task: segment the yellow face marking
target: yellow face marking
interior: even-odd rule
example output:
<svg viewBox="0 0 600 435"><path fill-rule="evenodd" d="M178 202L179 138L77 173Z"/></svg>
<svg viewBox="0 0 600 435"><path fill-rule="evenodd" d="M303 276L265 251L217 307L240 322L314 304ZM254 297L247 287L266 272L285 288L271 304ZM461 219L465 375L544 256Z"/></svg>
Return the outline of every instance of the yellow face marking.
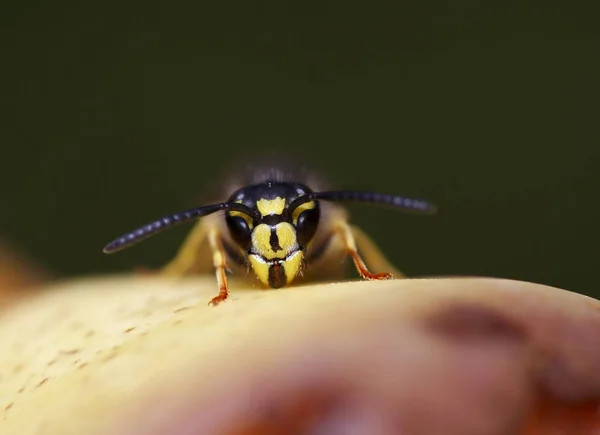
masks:
<svg viewBox="0 0 600 435"><path fill-rule="evenodd" d="M252 233L252 245L257 252L261 255L266 258L274 258L278 255L273 252L271 248L270 241L271 232L269 227L265 224L259 224Z"/></svg>
<svg viewBox="0 0 600 435"><path fill-rule="evenodd" d="M295 228L290 224L286 222L282 222L276 226L276 234L278 239L279 245L282 249L286 256L299 248L297 241Z"/></svg>
<svg viewBox="0 0 600 435"><path fill-rule="evenodd" d="M285 208L286 203L284 198L278 197L274 198L276 199L268 200L263 198L257 201L256 204L258 210L263 217L269 215L281 215Z"/></svg>
<svg viewBox="0 0 600 435"><path fill-rule="evenodd" d="M295 226L301 213L307 210L316 208L315 207L315 202L313 201L309 201L307 202L302 204L295 209L294 210L292 214L292 219Z"/></svg>
<svg viewBox="0 0 600 435"><path fill-rule="evenodd" d="M291 253L299 248L297 241L295 228L287 222L283 222L276 225L275 230L280 248L274 252L271 242L271 228L265 224L259 224L252 233L252 245L257 252L263 257L269 260L274 259L281 259L285 258Z"/></svg>
<svg viewBox="0 0 600 435"><path fill-rule="evenodd" d="M233 217L241 217L246 223L251 230L253 227L253 222L251 218L251 217L244 213L237 211L228 211L229 215ZM237 200L236 203L242 203L242 200Z"/></svg>
<svg viewBox="0 0 600 435"><path fill-rule="evenodd" d="M269 285L268 281L269 271L270 265L258 255L250 255L248 257L254 272L258 278L265 286Z"/></svg>
<svg viewBox="0 0 600 435"><path fill-rule="evenodd" d="M298 274L302 266L304 256L302 251L297 251L288 258L282 262L285 272L287 282L288 286L294 279Z"/></svg>
<svg viewBox="0 0 600 435"><path fill-rule="evenodd" d="M302 251L297 251L284 260L275 260L277 261L281 261L281 266L284 269L286 281L286 285L288 285L296 278L302 267L304 256ZM253 270L257 277L264 285L268 287L270 286L269 279L269 271L272 266L271 262L265 260L258 255L250 254L249 260Z"/></svg>
<svg viewBox="0 0 600 435"><path fill-rule="evenodd" d="M246 223L251 230L253 227L253 222L251 218L246 214L238 211L229 211L229 214L233 217L241 217Z"/></svg>

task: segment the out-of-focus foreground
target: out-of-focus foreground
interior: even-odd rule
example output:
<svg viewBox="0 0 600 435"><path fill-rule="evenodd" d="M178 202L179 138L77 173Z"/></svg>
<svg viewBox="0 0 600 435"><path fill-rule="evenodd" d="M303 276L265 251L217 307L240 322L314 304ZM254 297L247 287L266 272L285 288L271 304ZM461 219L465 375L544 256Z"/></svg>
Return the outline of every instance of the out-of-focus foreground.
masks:
<svg viewBox="0 0 600 435"><path fill-rule="evenodd" d="M215 308L206 306L215 289L212 277L173 281L149 277L106 277L53 284L41 293L15 303L3 311L0 318L0 432L4 435L189 434L193 433L220 434L398 434L547 434L592 434L599 430L600 376L600 302L584 296L544 286L520 282L480 278L409 280L323 284L272 291L252 290L233 280L231 301Z"/></svg>

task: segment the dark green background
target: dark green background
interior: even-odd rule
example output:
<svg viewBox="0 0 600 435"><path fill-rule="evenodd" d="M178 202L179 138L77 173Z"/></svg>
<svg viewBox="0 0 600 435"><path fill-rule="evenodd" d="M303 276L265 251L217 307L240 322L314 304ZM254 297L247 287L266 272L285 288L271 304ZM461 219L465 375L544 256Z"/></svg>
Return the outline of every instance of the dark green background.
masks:
<svg viewBox="0 0 600 435"><path fill-rule="evenodd" d="M141 264L156 266L171 258L188 228L178 229L115 256L104 256L100 249L114 237L160 215L199 204L196 195L207 188L240 150L301 149L333 175L340 187L374 189L430 199L439 204L440 214L434 218L416 218L377 208L353 207L353 219L372 235L395 262L410 275L468 274L489 275L535 281L593 295L598 261L598 198L600 35L597 11L574 2L393 1L383 2L84 2L60 0L3 5L0 17L1 82L2 206L0 225L2 235L62 276L122 270Z"/></svg>

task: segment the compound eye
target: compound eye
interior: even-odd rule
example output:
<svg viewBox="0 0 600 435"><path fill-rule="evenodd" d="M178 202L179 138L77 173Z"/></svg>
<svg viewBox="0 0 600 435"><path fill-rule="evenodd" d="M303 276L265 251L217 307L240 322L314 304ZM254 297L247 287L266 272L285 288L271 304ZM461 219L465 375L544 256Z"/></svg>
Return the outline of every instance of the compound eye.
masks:
<svg viewBox="0 0 600 435"><path fill-rule="evenodd" d="M232 216L228 214L226 217L226 221L232 238L242 249L247 250L250 248L251 238L251 231L247 218L240 216Z"/></svg>
<svg viewBox="0 0 600 435"><path fill-rule="evenodd" d="M310 242L314 235L317 229L320 213L318 208L303 210L299 215L297 219L296 226L297 236L299 244L305 247Z"/></svg>

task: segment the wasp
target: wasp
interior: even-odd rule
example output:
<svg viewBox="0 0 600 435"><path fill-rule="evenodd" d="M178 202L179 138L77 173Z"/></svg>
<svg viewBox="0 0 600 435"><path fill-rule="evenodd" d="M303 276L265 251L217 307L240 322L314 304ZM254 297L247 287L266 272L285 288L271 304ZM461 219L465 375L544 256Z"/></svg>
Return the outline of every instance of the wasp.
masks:
<svg viewBox="0 0 600 435"><path fill-rule="evenodd" d="M360 277L369 280L382 280L404 276L391 265L377 247L363 231L349 223L349 215L343 203L367 203L385 205L413 213L434 214L437 207L427 201L389 194L366 191L320 189L317 182L274 166L257 170L251 174L249 182L241 183L230 191L226 201L194 208L165 216L115 239L104 248L104 253L113 253L129 247L172 227L191 221L200 219L188 236L174 259L162 268L162 274L180 276L212 266L216 275L218 293L208 304L216 305L228 299L229 291L226 272L252 272L265 287L275 289L287 286L298 279L321 279L341 276L341 268L344 258L350 257ZM366 263L382 271L375 273L370 271ZM212 257L212 265L206 260Z"/></svg>

